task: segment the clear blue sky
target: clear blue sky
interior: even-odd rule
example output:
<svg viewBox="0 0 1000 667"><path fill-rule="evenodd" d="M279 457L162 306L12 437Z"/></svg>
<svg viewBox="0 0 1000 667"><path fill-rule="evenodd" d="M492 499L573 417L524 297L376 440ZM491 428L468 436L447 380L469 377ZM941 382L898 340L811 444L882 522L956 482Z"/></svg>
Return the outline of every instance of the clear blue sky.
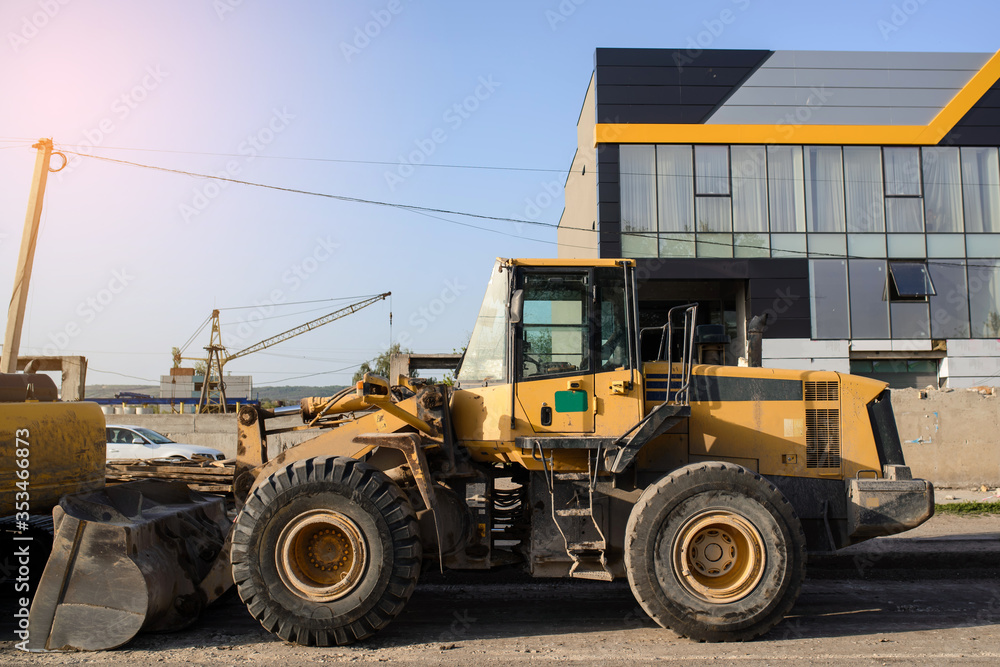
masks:
<svg viewBox="0 0 1000 667"><path fill-rule="evenodd" d="M11 289L34 159L28 140L51 136L59 147L135 162L298 189L557 224L562 208L561 187L575 148L575 127L597 47L686 47L700 42L714 48L995 52L1000 11L995 3L933 0L824 2L739 0L696 2L511 1L502 3L367 0L363 2L232 0L4 0L0 13L0 293ZM393 338L420 352L446 352L465 345L495 256L555 256L555 230L441 215L476 229L405 211L267 190L80 158L49 180L21 353L85 354L90 360L89 383L154 381L170 367L170 348L184 343L213 309L260 304L276 296L283 303L392 292ZM226 371L254 374L255 383L331 384L348 382L355 366L389 344L389 306L384 303L268 350L233 362ZM334 309L343 301L223 312L223 334L233 351ZM400 159L434 164L528 168L541 171L467 169L398 165ZM197 356L209 339L206 329L186 351Z"/></svg>

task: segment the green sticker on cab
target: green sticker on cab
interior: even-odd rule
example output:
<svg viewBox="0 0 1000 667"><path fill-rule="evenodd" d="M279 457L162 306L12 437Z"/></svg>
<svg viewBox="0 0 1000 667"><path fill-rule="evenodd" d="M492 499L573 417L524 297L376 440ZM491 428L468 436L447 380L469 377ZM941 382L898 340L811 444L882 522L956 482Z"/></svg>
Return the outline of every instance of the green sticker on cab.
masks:
<svg viewBox="0 0 1000 667"><path fill-rule="evenodd" d="M555 391L555 411L559 413L582 412L586 412L588 404L588 395L586 391L579 390Z"/></svg>

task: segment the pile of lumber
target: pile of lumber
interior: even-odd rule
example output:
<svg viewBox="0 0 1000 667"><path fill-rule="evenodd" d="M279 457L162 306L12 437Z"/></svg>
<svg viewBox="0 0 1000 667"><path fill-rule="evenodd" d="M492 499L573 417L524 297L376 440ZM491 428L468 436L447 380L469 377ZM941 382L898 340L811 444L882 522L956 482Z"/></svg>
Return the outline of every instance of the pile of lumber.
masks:
<svg viewBox="0 0 1000 667"><path fill-rule="evenodd" d="M151 479L183 481L192 489L202 492L232 494L235 465L234 460L220 461L194 461L170 459L116 459L106 463L106 480L108 485L141 479Z"/></svg>

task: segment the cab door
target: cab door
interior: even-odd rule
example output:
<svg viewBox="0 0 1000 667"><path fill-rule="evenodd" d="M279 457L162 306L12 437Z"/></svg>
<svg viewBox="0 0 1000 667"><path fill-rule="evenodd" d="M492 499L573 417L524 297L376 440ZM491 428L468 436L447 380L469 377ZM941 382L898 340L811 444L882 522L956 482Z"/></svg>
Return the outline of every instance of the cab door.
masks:
<svg viewBox="0 0 1000 667"><path fill-rule="evenodd" d="M534 433L590 433L594 431L596 403L594 396L594 325L595 294L593 269L523 267L517 277L517 286L523 296L521 319L515 330L514 372L517 376L515 413L520 423L526 422Z"/></svg>

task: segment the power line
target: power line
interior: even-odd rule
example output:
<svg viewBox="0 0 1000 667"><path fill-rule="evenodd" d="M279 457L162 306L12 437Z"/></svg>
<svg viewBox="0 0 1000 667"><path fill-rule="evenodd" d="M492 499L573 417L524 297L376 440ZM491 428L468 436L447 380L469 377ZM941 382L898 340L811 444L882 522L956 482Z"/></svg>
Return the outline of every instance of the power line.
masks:
<svg viewBox="0 0 1000 667"><path fill-rule="evenodd" d="M217 308L221 311L228 310L234 310L256 308L266 306L271 306L275 307L295 305L316 303L347 300L358 300L377 296L377 294L369 294L365 295L342 297L338 297L323 299L309 300L268 304L261 304L235 307Z"/></svg>
<svg viewBox="0 0 1000 667"><path fill-rule="evenodd" d="M414 205L380 201L284 187L246 181L215 175L197 173L99 156L82 154L71 151L63 151L69 154L104 161L188 176L228 182L297 194L327 198L352 203L359 203L413 211L463 216L486 220L533 225L549 228L558 228L558 224L500 216L496 216Z"/></svg>
<svg viewBox="0 0 1000 667"><path fill-rule="evenodd" d="M247 158L245 154L158 149L104 146L96 147L85 144L60 144L60 146L80 148L98 148L102 150L113 150L175 154ZM424 163L414 166L438 168L530 172L566 173L567 169L497 166L499 165L472 165ZM395 162L371 160L357 160L338 158L329 158L259 155L255 158L296 161L354 164L361 164L387 166L400 166L399 161Z"/></svg>
<svg viewBox="0 0 1000 667"><path fill-rule="evenodd" d="M303 375L289 377L278 380L275 380L255 383L259 386L284 382L291 380L299 379L321 375L333 374L343 372L360 367L362 363L358 363L340 369L320 372Z"/></svg>

